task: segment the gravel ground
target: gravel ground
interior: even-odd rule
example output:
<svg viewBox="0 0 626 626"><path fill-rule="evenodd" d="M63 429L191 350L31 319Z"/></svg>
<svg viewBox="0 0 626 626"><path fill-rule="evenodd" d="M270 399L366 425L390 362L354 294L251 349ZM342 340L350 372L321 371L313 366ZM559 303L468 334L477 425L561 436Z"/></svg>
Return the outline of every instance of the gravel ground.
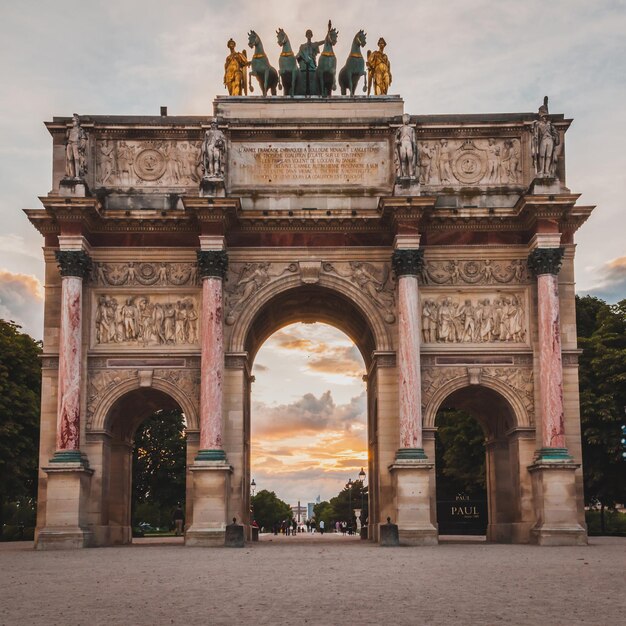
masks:
<svg viewBox="0 0 626 626"><path fill-rule="evenodd" d="M548 548L478 543L449 543L423 548L382 548L346 536L275 537L271 535L242 549L185 548L172 542L74 551L35 552L29 543L0 544L0 624L125 625L164 624L245 624L374 625L502 624L527 625L626 624L626 538L592 538L588 547Z"/></svg>

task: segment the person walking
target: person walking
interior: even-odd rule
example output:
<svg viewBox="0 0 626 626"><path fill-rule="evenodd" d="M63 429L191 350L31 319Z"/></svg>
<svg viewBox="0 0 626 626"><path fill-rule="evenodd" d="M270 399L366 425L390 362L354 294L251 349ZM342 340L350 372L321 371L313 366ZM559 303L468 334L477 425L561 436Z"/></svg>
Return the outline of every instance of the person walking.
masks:
<svg viewBox="0 0 626 626"><path fill-rule="evenodd" d="M180 505L180 503L175 510L173 516L174 525L175 529L175 536L181 536L183 531L184 513Z"/></svg>
<svg viewBox="0 0 626 626"><path fill-rule="evenodd" d="M320 520L319 525L318 523L320 534L323 535L324 533L325 528L325 524L324 520Z"/></svg>

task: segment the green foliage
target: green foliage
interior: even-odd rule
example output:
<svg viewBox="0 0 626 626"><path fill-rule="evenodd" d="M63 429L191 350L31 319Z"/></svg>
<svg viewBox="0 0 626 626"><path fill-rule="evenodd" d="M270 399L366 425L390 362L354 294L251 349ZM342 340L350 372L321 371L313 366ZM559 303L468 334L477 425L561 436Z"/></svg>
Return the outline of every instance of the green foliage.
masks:
<svg viewBox="0 0 626 626"><path fill-rule="evenodd" d="M331 523L335 520L335 513L333 508L330 502L326 501L322 501L322 502L315 504L313 511L318 530L319 528L319 522L323 520L325 526L325 530L329 531L331 527Z"/></svg>
<svg viewBox="0 0 626 626"><path fill-rule="evenodd" d="M41 382L41 371L39 359L41 352L41 344L19 330L20 326L0 319L0 538L4 524L2 517L6 503L19 501L25 499L33 503L36 497L39 437L39 425Z"/></svg>
<svg viewBox="0 0 626 626"><path fill-rule="evenodd" d="M265 528L266 531L270 531L275 523L280 524L283 520L292 518L293 514L290 506L276 496L275 492L266 490L260 490L251 500L254 519L256 520L259 527Z"/></svg>
<svg viewBox="0 0 626 626"><path fill-rule="evenodd" d="M576 298L577 327L579 348L583 350L580 360L579 379L585 500L587 504L599 503L611 509L617 503L626 503L626 463L621 456L621 424L626 423L624 415L626 404L626 299L615 305L610 305L597 298L587 296Z"/></svg>
<svg viewBox="0 0 626 626"><path fill-rule="evenodd" d="M443 409L437 414L436 453L436 475L437 495L439 499L454 498L458 493L463 493L475 498L486 498L486 486L484 433L477 420L468 413L454 409Z"/></svg>
<svg viewBox="0 0 626 626"><path fill-rule="evenodd" d="M180 411L158 411L141 425L136 432L133 454L132 484L133 490L133 524L146 521L157 526L171 525L174 508L180 503L184 509L186 466L186 441L183 416ZM149 515L151 519L143 519L139 515Z"/></svg>
<svg viewBox="0 0 626 626"><path fill-rule="evenodd" d="M594 536L604 535L621 536L626 536L626 513L613 510L613 511L586 510L586 520L589 535ZM604 515L604 520L601 519Z"/></svg>
<svg viewBox="0 0 626 626"><path fill-rule="evenodd" d="M354 511L361 508L361 502L363 502L363 508L366 518L368 514L368 490L362 481L357 480L352 483L352 487L345 486L339 493L329 501L324 501L319 503L314 506L314 514L316 522L323 520L327 531L333 529L335 521L343 521L348 522L354 519Z"/></svg>

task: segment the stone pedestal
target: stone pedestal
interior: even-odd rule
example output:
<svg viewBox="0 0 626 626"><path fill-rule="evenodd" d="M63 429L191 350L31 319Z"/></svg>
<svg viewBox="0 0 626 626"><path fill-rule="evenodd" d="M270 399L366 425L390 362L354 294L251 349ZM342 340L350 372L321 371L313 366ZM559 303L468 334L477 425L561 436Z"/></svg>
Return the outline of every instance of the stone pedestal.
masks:
<svg viewBox="0 0 626 626"><path fill-rule="evenodd" d="M393 196L416 196L420 195L420 185L417 177L398 177L395 182Z"/></svg>
<svg viewBox="0 0 626 626"><path fill-rule="evenodd" d="M200 197L226 197L225 186L223 177L205 177L200 181L199 192Z"/></svg>
<svg viewBox="0 0 626 626"><path fill-rule="evenodd" d="M85 197L89 195L89 190L87 185L83 179L65 178L59 182L59 195L63 197Z"/></svg>
<svg viewBox="0 0 626 626"><path fill-rule="evenodd" d="M38 532L35 548L39 550L78 548L91 546L91 534L87 529L87 503L91 478L93 471L87 467L83 461L78 462L56 462L42 469L48 474L47 487L46 525Z"/></svg>
<svg viewBox="0 0 626 626"><path fill-rule="evenodd" d="M389 468L393 478L393 485L396 496L396 522L398 526L400 543L406 545L436 545L438 541L438 532L431 522L430 501L430 489L431 475L434 471L434 464L426 460L397 460Z"/></svg>
<svg viewBox="0 0 626 626"><path fill-rule="evenodd" d="M537 522L530 532L530 542L542 545L554 546L575 545L587 545L587 537L585 529L579 524L578 519L575 479L575 472L580 466L570 460L556 461L545 461L540 459L528 468L531 473L535 506L535 514Z"/></svg>
<svg viewBox="0 0 626 626"><path fill-rule="evenodd" d="M185 535L185 545L190 546L224 547L227 519L227 496L229 489L230 478L233 468L223 461L197 461L190 468L193 475L193 490L194 496L193 521Z"/></svg>

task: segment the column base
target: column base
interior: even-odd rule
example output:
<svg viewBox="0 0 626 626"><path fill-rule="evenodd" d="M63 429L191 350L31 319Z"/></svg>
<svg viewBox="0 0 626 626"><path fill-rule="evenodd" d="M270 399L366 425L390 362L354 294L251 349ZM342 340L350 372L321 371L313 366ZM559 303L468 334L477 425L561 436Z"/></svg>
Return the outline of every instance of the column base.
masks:
<svg viewBox="0 0 626 626"><path fill-rule="evenodd" d="M223 449L200 449L194 461L217 461L226 462L226 455Z"/></svg>
<svg viewBox="0 0 626 626"><path fill-rule="evenodd" d="M538 454L535 461L528 469L532 476L532 481L535 513L537 521L531 530L529 538L531 543L548 546L587 545L587 534L585 528L579 523L578 518L575 477L575 471L581 466L571 460L566 460L562 451L558 452L563 460L559 460L548 455L542 457L542 449Z"/></svg>
<svg viewBox="0 0 626 626"><path fill-rule="evenodd" d="M92 545L92 534L87 528L86 518L87 500L93 470L89 469L87 459L78 451L58 451L50 461L50 465L41 469L48 473L45 516L45 526L41 528L37 534L35 548L41 550L83 548Z"/></svg>
<svg viewBox="0 0 626 626"><path fill-rule="evenodd" d="M200 451L196 460L190 468L193 476L193 520L192 524L185 533L185 546L224 547L227 521L227 498L230 478L233 468L223 460L201 460L201 454L205 451Z"/></svg>
<svg viewBox="0 0 626 626"><path fill-rule="evenodd" d="M438 530L432 523L430 489L431 475L434 470L434 464L428 460L422 449L414 449L408 454L417 454L421 456L406 456L399 450L396 456L396 461L389 468L393 478L393 484L396 497L396 523L398 527L400 545L438 545Z"/></svg>

